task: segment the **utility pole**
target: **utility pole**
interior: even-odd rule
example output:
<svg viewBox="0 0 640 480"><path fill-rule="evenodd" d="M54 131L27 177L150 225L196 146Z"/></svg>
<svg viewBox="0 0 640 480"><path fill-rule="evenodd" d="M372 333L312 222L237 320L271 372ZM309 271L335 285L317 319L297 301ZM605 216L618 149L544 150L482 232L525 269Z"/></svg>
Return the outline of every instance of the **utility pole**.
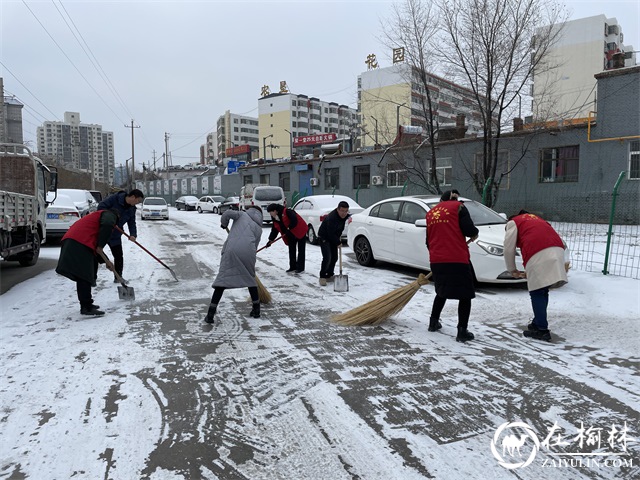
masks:
<svg viewBox="0 0 640 480"><path fill-rule="evenodd" d="M153 169L155 173L156 167L156 153L155 148L152 152L153 156Z"/></svg>
<svg viewBox="0 0 640 480"><path fill-rule="evenodd" d="M132 166L131 170L132 174L131 178L129 191L133 190L132 189L135 184L135 166L134 143L134 128L140 128L140 126L134 126L134 121L132 118L131 123L131 125L125 125L125 128L131 128L131 142L132 156L131 158L132 162Z"/></svg>
<svg viewBox="0 0 640 480"><path fill-rule="evenodd" d="M165 134L165 151L164 155L165 165L165 170L169 191L170 199L169 204L173 203L172 192L172 186L170 182L169 181L169 168L168 145L169 135L166 131Z"/></svg>

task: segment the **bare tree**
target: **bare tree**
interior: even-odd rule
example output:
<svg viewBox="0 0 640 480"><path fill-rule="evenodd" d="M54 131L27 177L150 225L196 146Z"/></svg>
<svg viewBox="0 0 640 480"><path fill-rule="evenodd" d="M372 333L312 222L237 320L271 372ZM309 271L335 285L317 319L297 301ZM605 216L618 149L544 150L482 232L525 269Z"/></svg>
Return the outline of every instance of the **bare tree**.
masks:
<svg viewBox="0 0 640 480"><path fill-rule="evenodd" d="M404 47L405 60L411 67L408 74L407 82L411 85L418 83L420 92L419 99L423 121L423 127L426 132L427 140L430 151L429 166L422 164L417 154L417 149L404 150L393 157L407 170L409 181L434 193L441 193L436 167L436 151L435 144L438 127L437 119L438 113L433 104L428 71L431 61L434 57L436 49L433 42L439 29L439 18L438 11L431 2L419 0L406 0L402 3L392 5L393 12L388 20L382 22L382 36L380 40L386 47L393 48Z"/></svg>
<svg viewBox="0 0 640 480"><path fill-rule="evenodd" d="M476 102L475 106L481 115L483 146L482 154L466 164L476 190L481 195L487 182L491 190L485 201L489 207L495 205L503 172L497 172L499 145L505 114L519 98L532 78L534 69L538 71L549 51L559 40L562 30L556 24L565 22L567 18L566 12L553 0L440 0L440 8L446 41L442 42L442 60L450 63L454 71L473 92Z"/></svg>

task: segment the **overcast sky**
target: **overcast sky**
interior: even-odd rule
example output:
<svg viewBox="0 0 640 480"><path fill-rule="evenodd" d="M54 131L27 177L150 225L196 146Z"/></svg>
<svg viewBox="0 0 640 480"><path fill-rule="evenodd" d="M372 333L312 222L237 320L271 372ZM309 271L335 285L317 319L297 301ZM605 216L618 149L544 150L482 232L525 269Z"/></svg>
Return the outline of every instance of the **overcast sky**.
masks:
<svg viewBox="0 0 640 480"><path fill-rule="evenodd" d="M391 64L390 53L379 44L380 20L388 16L393 1L267 1L257 2L204 0L199 2L177 1L33 1L0 0L1 33L0 44L0 75L4 78L5 94L16 95L24 105L23 122L25 141L36 141L36 127L46 120L62 120L65 111L78 111L82 122L101 124L105 130L114 132L116 165L131 157L130 130L124 126L135 120L136 162L150 162L154 148L159 158L164 150L164 133L168 131L174 164L184 164L199 160L199 147L225 110L258 117L257 102L264 84L277 93L280 81L286 81L291 91L356 107L356 78L366 69L365 60L368 54L375 53L382 68ZM617 18L623 29L626 44L640 50L640 1L603 1L565 1L573 19L602 14ZM100 76L75 39L67 23L85 40L113 89Z"/></svg>

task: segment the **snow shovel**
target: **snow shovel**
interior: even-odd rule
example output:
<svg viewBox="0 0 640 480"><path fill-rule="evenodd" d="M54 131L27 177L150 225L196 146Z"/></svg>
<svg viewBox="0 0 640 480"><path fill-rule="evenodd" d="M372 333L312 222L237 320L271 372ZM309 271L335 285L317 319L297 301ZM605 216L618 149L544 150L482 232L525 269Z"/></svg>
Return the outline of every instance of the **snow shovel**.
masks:
<svg viewBox="0 0 640 480"><path fill-rule="evenodd" d="M343 275L342 266L342 243L340 243L338 249L339 247L339 275L335 277L334 282L334 292L348 292L349 290L348 279L348 275Z"/></svg>
<svg viewBox="0 0 640 480"><path fill-rule="evenodd" d="M135 240L134 239L134 243L147 253L158 262L163 266L168 269L175 280L175 281L179 282L179 281L174 271L168 266L159 259L143 246ZM116 225L115 227L119 232L123 234L129 238L129 234L128 236L120 227Z"/></svg>
<svg viewBox="0 0 640 480"><path fill-rule="evenodd" d="M135 295L134 288L128 286L122 277L114 270L113 272L116 278L122 285L117 287L118 291L119 299L124 300L135 300ZM99 252L104 261L107 262L109 261L103 252Z"/></svg>

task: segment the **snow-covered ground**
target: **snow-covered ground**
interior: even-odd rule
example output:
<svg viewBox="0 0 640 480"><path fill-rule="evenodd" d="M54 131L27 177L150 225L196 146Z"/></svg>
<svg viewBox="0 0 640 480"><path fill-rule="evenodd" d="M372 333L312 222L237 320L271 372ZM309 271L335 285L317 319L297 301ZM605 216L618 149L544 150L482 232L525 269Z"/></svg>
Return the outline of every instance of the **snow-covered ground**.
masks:
<svg viewBox="0 0 640 480"><path fill-rule="evenodd" d="M470 327L477 340L466 345L455 342L456 302L446 304L441 333L426 332L434 287L423 286L404 310L381 326L347 328L329 323L330 314L346 311L413 281L418 272L386 265L371 269L359 266L346 247L345 272L349 277L349 293L338 293L316 282L321 258L319 247L307 245L306 272L299 276L286 275L287 251L282 242L258 254L258 276L274 298L258 319L251 319L247 290L226 291L219 308L220 323L212 327L203 323L226 232L220 228L220 216L171 210L171 221L138 223L140 242L174 269L181 281L174 282L168 271L132 243L125 241L125 275L137 293L133 302L119 300L111 273L101 267L94 298L108 314L97 319L80 316L73 283L49 270L1 295L0 478L65 479L181 479L218 478L277 479L639 478L640 396L640 281L572 270L569 285L550 293L549 317L554 343L529 341L520 336L531 315L527 291L521 288L481 285L473 305ZM45 247L41 256L57 258L60 247ZM265 226L262 245L270 229Z"/></svg>

